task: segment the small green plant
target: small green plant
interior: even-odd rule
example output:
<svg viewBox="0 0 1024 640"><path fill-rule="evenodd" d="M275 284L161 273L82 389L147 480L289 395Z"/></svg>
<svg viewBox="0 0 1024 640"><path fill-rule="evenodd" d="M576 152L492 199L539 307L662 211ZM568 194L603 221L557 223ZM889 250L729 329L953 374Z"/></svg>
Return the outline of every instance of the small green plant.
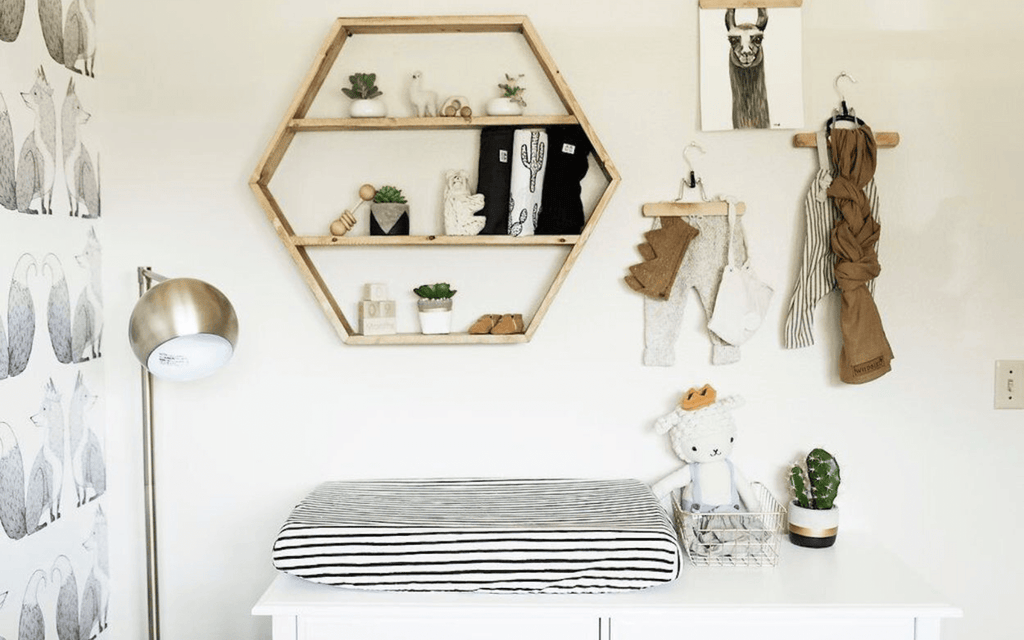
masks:
<svg viewBox="0 0 1024 640"><path fill-rule="evenodd" d="M437 283L430 285L421 285L412 291L421 298L432 300L449 299L453 297L458 291L452 290L449 283Z"/></svg>
<svg viewBox="0 0 1024 640"><path fill-rule="evenodd" d="M517 76L505 75L507 82L498 84L499 88L503 89L504 92L502 97L510 99L513 102L524 108L527 106L523 96L526 89L517 85L518 81L523 77L523 73Z"/></svg>
<svg viewBox="0 0 1024 640"><path fill-rule="evenodd" d="M806 458L806 470L798 464L794 464L789 472L789 481L797 505L805 509L827 510L833 507L841 480L839 466L833 455L822 449L816 448L809 453Z"/></svg>
<svg viewBox="0 0 1024 640"><path fill-rule="evenodd" d="M342 88L342 92L348 97L352 99L372 99L381 96L382 93L375 84L376 77L376 73L355 73L348 78L353 88Z"/></svg>
<svg viewBox="0 0 1024 640"><path fill-rule="evenodd" d="M373 200L376 203L395 203L404 204L407 202L400 189L389 185L381 187L376 193Z"/></svg>

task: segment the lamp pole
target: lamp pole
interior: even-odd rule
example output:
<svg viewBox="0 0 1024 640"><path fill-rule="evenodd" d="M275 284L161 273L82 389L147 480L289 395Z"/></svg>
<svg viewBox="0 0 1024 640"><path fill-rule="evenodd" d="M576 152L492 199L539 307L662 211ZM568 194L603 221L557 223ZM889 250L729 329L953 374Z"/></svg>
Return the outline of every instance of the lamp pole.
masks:
<svg viewBox="0 0 1024 640"><path fill-rule="evenodd" d="M141 377L143 423L143 447L146 543L147 565L147 592L149 635L150 640L160 640L158 577L157 532L155 484L153 397L153 376L145 367L140 365ZM163 283L167 278L153 272L147 267L138 267L138 274L140 298L150 289L154 281Z"/></svg>

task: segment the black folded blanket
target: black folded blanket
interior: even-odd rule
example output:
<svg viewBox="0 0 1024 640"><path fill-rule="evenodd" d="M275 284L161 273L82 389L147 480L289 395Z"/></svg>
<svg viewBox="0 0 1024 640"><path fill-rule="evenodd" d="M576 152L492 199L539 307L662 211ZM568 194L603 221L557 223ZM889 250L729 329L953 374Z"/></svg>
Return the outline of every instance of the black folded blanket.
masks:
<svg viewBox="0 0 1024 640"><path fill-rule="evenodd" d="M486 222L479 235L506 235L508 231L508 216L511 180L511 167L514 127L500 126L496 127L484 127L481 132L478 172L477 193L485 195L485 207L474 215L485 216Z"/></svg>
<svg viewBox="0 0 1024 640"><path fill-rule="evenodd" d="M541 209L535 234L573 235L581 233L585 222L583 204L581 198L581 182L588 172L588 157L593 148L582 128L577 125L560 125L546 128L548 136L548 162L545 175Z"/></svg>

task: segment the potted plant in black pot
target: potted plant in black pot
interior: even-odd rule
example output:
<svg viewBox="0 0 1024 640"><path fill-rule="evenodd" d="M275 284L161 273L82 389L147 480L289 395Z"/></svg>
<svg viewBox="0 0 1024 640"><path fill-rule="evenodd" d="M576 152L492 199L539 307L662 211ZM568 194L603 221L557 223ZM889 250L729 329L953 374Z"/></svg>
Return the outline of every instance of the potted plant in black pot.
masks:
<svg viewBox="0 0 1024 640"><path fill-rule="evenodd" d="M380 188L376 193L371 204L370 229L370 236L384 236L409 235L409 206L400 189L393 186L388 185Z"/></svg>
<svg viewBox="0 0 1024 640"><path fill-rule="evenodd" d="M841 480L839 466L834 456L823 449L817 447L807 455L804 468L798 462L792 466L788 475L794 498L788 509L789 538L792 543L799 546L815 548L831 547L835 542L838 530L839 509L834 503Z"/></svg>
<svg viewBox="0 0 1024 640"><path fill-rule="evenodd" d="M452 297L458 292L451 289L449 283L436 283L431 285L421 285L412 291L420 298L417 302L421 332L425 334L450 334L451 323Z"/></svg>

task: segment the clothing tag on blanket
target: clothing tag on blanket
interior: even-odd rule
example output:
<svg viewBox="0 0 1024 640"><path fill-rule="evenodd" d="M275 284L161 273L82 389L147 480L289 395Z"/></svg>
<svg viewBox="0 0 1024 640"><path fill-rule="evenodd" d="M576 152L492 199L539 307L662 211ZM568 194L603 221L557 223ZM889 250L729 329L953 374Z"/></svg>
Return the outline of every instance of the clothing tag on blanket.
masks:
<svg viewBox="0 0 1024 640"><path fill-rule="evenodd" d="M499 162L504 163L508 163L508 152L506 149L502 149L500 150L499 151Z"/></svg>
<svg viewBox="0 0 1024 640"><path fill-rule="evenodd" d="M576 149L575 145L567 143L564 143L562 149L562 153L567 154L574 154Z"/></svg>

